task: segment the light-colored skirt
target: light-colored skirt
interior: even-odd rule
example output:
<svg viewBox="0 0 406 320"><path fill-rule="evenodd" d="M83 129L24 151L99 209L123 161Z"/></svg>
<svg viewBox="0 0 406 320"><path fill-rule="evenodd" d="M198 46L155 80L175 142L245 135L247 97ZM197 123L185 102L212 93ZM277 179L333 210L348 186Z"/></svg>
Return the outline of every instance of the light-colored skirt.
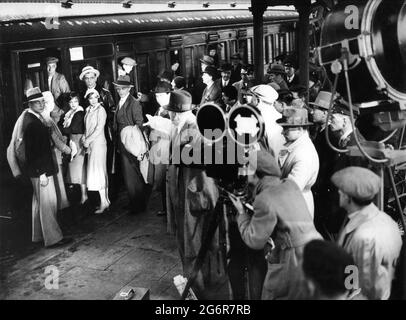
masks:
<svg viewBox="0 0 406 320"><path fill-rule="evenodd" d="M69 162L66 177L66 183L73 184L86 184L86 178L85 155L85 151L82 144L80 140L83 135L81 134L71 134L71 140L75 143L78 148L78 152L71 162Z"/></svg>
<svg viewBox="0 0 406 320"><path fill-rule="evenodd" d="M87 152L88 153L87 164L87 178L86 183L88 191L99 191L108 188L107 161L107 144L105 143L96 142L91 144L90 145Z"/></svg>

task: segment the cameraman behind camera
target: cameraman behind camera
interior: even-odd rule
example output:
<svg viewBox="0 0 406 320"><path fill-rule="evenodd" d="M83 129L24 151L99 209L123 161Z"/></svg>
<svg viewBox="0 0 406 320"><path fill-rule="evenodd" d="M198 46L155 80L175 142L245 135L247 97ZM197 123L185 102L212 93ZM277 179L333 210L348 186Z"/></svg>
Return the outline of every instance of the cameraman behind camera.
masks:
<svg viewBox="0 0 406 320"><path fill-rule="evenodd" d="M256 186L255 199L253 204L254 210L252 217L246 212L240 199L230 194L230 198L238 212L237 222L242 239L252 249L269 251L266 257L268 264L268 269L262 289L262 300L300 298L302 293L300 289L303 278L301 267L304 246L309 241L322 238L314 227L313 220L307 208L306 203L300 190L294 181L288 179L280 180L281 172L275 160L268 152L259 151L250 155L250 167L255 170L255 174L248 176L249 183Z"/></svg>

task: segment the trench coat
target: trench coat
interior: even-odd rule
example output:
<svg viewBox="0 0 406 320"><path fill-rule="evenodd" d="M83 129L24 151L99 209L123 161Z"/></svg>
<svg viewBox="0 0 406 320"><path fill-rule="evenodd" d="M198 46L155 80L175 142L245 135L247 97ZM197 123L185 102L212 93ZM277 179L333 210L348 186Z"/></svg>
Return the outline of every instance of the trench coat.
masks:
<svg viewBox="0 0 406 320"><path fill-rule="evenodd" d="M203 241L203 237L207 230L210 214L216 204L218 197L218 191L212 178L207 177L206 173L201 167L195 166L188 166L178 162L175 153L187 144L195 142L197 145L200 137L193 115L194 121L191 123L185 123L179 131L177 127L173 126L172 130L171 147L171 162L168 166L166 188L167 197L168 233L175 233L179 252L182 261L184 276L189 277ZM215 280L224 276L224 266L218 267L222 260L219 254L218 237L215 237L202 269L199 273L196 282L198 290L204 290L205 283Z"/></svg>
<svg viewBox="0 0 406 320"><path fill-rule="evenodd" d="M349 221L341 231L337 243L353 256L358 269L359 281L359 286L366 297L373 300L386 300L390 297L392 280L393 280L396 266L402 245L402 241L398 226L388 215L378 209L373 203L359 211L349 215Z"/></svg>
<svg viewBox="0 0 406 320"><path fill-rule="evenodd" d="M237 218L239 229L243 240L250 248L258 250L263 249L271 249L266 256L268 268L263 286L262 295L262 300L305 298L303 282L304 278L302 269L303 253L304 246L311 240L322 238L315 228L301 192L296 183L289 179L281 180L277 177L267 176L261 179L257 187L256 196L253 204L254 210L252 217L247 213L239 214Z"/></svg>
<svg viewBox="0 0 406 320"><path fill-rule="evenodd" d="M279 155L279 163L282 173L282 178L288 178L293 180L300 188L306 201L307 207L313 218L314 215L314 204L313 195L311 189L316 182L319 170L319 157L313 143L310 139L308 133L306 133L293 143L284 149L282 149Z"/></svg>

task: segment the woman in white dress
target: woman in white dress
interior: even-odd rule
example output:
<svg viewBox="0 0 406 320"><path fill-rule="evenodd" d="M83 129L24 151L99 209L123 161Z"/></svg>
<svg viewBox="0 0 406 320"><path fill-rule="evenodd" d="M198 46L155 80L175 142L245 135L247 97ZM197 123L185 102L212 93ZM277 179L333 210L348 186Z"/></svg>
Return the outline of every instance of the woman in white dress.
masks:
<svg viewBox="0 0 406 320"><path fill-rule="evenodd" d="M85 124L85 134L82 138L82 142L88 156L87 163L87 177L86 182L88 191L99 191L101 202L95 213L100 214L109 208L110 202L108 198L108 186L107 163L107 144L104 132L107 116L106 111L98 100L100 96L96 89L90 89L85 96L89 103L84 120Z"/></svg>
<svg viewBox="0 0 406 320"><path fill-rule="evenodd" d="M81 140L85 132L84 121L84 115L85 115L83 107L79 105L79 95L75 92L71 92L69 95L69 103L70 109L64 116L61 132L69 138L70 144L75 144L77 152L73 157L69 163L65 181L69 184L79 184L81 188L81 204L84 204L88 198L86 188L86 171L84 159L85 157L85 151Z"/></svg>

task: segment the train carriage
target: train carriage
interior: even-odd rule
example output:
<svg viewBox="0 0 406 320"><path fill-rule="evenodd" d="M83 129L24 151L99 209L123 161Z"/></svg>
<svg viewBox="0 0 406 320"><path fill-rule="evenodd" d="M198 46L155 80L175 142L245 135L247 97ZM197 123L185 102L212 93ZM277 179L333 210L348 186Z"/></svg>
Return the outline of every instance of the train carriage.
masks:
<svg viewBox="0 0 406 320"><path fill-rule="evenodd" d="M187 86L192 87L200 72L199 58L206 54L208 45L217 44L219 60L228 61L231 55L238 52L246 63L253 63L253 40L252 15L247 5L238 5L235 9L225 5L213 5L207 8L194 4L181 4L172 9L166 4L135 5L130 8L123 8L121 3L98 4L92 3L75 3L71 9L62 9L59 4L39 3L16 3L12 5L3 2L0 10L2 18L0 24L0 151L0 163L3 171L8 172L5 157L5 152L15 120L24 108L24 93L27 86L45 87L46 78L45 57L54 56L59 58L58 71L64 74L72 90L79 90L80 82L78 77L82 68L86 65L92 65L101 71L100 83L107 87L116 79L118 64L121 58L128 56L135 58L137 62L135 84L138 91L146 93L155 85L157 75L177 61L182 75L186 78ZM296 11L287 6L266 11L264 18L266 56L264 66L278 54L295 50L295 24L298 17Z"/></svg>

